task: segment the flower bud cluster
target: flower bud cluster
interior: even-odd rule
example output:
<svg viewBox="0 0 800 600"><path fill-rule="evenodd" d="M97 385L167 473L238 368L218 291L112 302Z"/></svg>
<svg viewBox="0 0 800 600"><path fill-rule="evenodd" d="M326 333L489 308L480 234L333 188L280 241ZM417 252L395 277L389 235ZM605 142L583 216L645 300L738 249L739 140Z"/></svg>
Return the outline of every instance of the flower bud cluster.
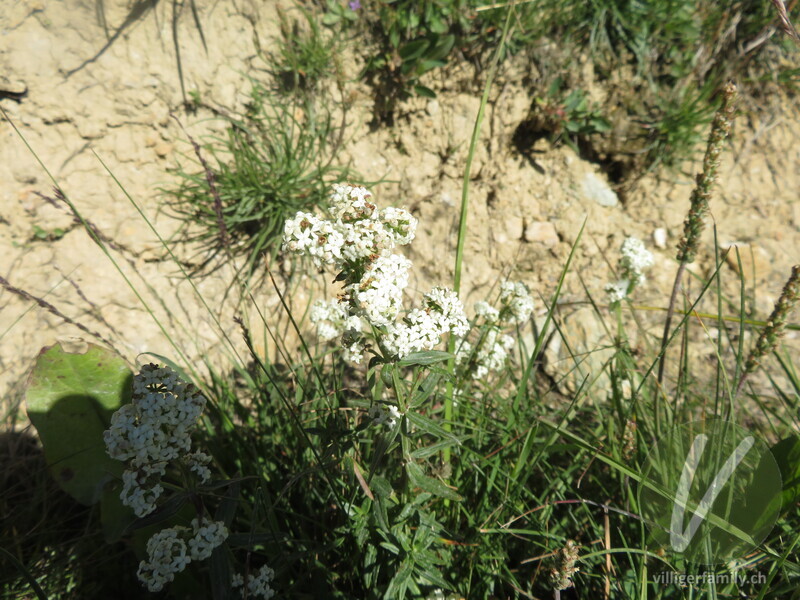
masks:
<svg viewBox="0 0 800 600"><path fill-rule="evenodd" d="M579 549L575 542L571 540L567 540L565 546L556 552L556 564L550 571L550 579L553 589L558 591L567 589L574 585L573 578L580 569L576 566L579 556Z"/></svg>
<svg viewBox="0 0 800 600"><path fill-rule="evenodd" d="M124 504L132 508L137 516L142 517L152 512L163 490L160 482L171 462L181 462L204 483L211 477L207 465L211 458L201 452L192 453L190 435L207 402L194 385L182 381L172 369L148 363L133 378L132 402L124 405L112 415L110 428L104 432L104 439L109 457L128 463L123 475L123 487L120 497Z"/></svg>

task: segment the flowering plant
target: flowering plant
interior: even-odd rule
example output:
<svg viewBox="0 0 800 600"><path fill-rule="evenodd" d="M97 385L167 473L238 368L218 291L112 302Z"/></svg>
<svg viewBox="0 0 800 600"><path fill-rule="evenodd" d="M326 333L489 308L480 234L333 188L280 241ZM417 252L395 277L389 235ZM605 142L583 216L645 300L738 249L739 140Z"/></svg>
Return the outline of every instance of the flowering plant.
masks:
<svg viewBox="0 0 800 600"><path fill-rule="evenodd" d="M312 214L300 212L285 223L283 248L285 252L308 257L318 266L329 265L338 272L336 280L343 283L343 293L335 300L318 302L312 307L311 320L317 325L321 339L331 340L341 336L345 350L345 358L355 363L361 363L365 349L369 349L385 363L403 359L414 353L431 350L438 345L443 335L450 333L463 337L470 329L461 303L454 291L437 286L423 296L423 307L411 310L399 320L403 307L403 294L408 284L411 261L401 255L392 252L396 247L409 244L415 237L417 221L408 211L391 207L380 209L373 203L371 193L364 188L348 185L336 185L331 196L330 219L321 219Z"/></svg>

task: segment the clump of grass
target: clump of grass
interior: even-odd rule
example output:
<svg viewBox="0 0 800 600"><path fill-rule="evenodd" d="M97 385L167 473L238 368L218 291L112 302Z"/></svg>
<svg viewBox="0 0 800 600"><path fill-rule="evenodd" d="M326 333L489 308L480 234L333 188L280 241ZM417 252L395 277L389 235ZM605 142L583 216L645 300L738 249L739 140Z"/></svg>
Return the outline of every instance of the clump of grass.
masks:
<svg viewBox="0 0 800 600"><path fill-rule="evenodd" d="M280 37L277 41L277 50L270 55L274 73L283 91L314 92L321 81L335 74L335 56L338 46L333 36L325 36L317 18L305 9L298 9L302 16L302 22L298 20L291 20L283 10L278 11L280 23Z"/></svg>
<svg viewBox="0 0 800 600"><path fill-rule="evenodd" d="M195 267L198 272L205 272L221 264L218 259L245 258L244 272L252 273L265 257L275 255L285 219L297 211L325 205L330 184L346 177L349 169L335 164L338 148L344 134L344 121L335 124L331 114L309 99L288 100L271 93L262 85L254 84L246 114L230 119L225 137L212 139L200 150L207 158L208 169L179 168L177 174L182 180L180 187L168 191L167 207L185 222L179 233L182 240L196 245L199 252ZM213 194L209 184L209 169L212 174L217 194Z"/></svg>

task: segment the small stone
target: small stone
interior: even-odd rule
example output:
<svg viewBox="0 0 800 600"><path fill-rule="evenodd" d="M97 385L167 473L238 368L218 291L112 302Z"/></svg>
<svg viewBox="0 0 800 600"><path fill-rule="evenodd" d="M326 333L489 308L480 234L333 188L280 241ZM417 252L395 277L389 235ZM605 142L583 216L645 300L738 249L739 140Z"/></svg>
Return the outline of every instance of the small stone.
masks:
<svg viewBox="0 0 800 600"><path fill-rule="evenodd" d="M554 247L560 240L555 227L553 223L549 222L532 222L526 228L524 234L524 239L529 242L536 243L541 243L548 247Z"/></svg>
<svg viewBox="0 0 800 600"><path fill-rule="evenodd" d="M503 226L496 228L494 232L495 236L495 240L499 243L506 243L510 241L516 242L522 238L523 234L523 228L524 224L522 218L517 216L507 216L503 222Z"/></svg>
<svg viewBox="0 0 800 600"><path fill-rule="evenodd" d="M654 230L652 235L654 244L657 248L662 249L666 249L667 245L667 232L665 228L658 228Z"/></svg>
<svg viewBox="0 0 800 600"><path fill-rule="evenodd" d="M171 151L172 153L173 148L172 144L162 142L155 145L154 150L157 155L162 158L166 157Z"/></svg>
<svg viewBox="0 0 800 600"><path fill-rule="evenodd" d="M613 191L605 181L592 172L588 172L583 180L583 187L584 195L598 204L605 207L615 207L619 202L617 194Z"/></svg>
<svg viewBox="0 0 800 600"><path fill-rule="evenodd" d="M431 116L436 116L440 111L440 106L437 100L432 100L427 103L426 110L427 114Z"/></svg>

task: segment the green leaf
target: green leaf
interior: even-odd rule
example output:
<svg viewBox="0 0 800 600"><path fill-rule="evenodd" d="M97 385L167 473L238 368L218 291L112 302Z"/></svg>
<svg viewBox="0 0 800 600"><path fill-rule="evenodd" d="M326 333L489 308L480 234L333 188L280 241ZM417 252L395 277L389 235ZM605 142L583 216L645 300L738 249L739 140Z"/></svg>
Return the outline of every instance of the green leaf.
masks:
<svg viewBox="0 0 800 600"><path fill-rule="evenodd" d="M30 377L25 395L28 416L36 428L43 445L46 459L52 474L62 488L81 503L89 505L100 500L106 482L122 477L123 464L107 455L102 433L108 428L111 416L122 404L130 399L132 374L124 361L110 351L91 344L85 353L67 353L58 344L42 350Z"/></svg>
<svg viewBox="0 0 800 600"><path fill-rule="evenodd" d="M239 482L234 482L228 489L224 497L218 507L215 516L215 520L224 522L226 526L230 527L234 517L239 502L240 484Z"/></svg>
<svg viewBox="0 0 800 600"><path fill-rule="evenodd" d="M446 66L446 62L439 60L423 60L419 65L417 69L417 74L421 75L435 68L440 68Z"/></svg>
<svg viewBox="0 0 800 600"><path fill-rule="evenodd" d="M403 359L397 362L398 366L424 365L428 365L446 361L453 357L453 355L444 351L431 350L431 351L418 352L409 354Z"/></svg>
<svg viewBox="0 0 800 600"><path fill-rule="evenodd" d="M426 476L419 465L412 462L406 463L406 469L410 482L414 485L434 495L456 501L461 500L461 496L449 487L439 480Z"/></svg>
<svg viewBox="0 0 800 600"><path fill-rule="evenodd" d="M441 373L430 370L424 381L422 382L409 405L409 409L413 409L424 403L436 390L438 384L442 377Z"/></svg>
<svg viewBox="0 0 800 600"><path fill-rule="evenodd" d="M460 443L457 439L447 439L425 447L414 450L410 454L411 457L417 459L423 459L443 451L444 449Z"/></svg>
<svg viewBox="0 0 800 600"><path fill-rule="evenodd" d="M421 97L433 98L437 97L436 96L435 92L429 88L420 84L414 85L414 90L417 95Z"/></svg>
<svg viewBox="0 0 800 600"><path fill-rule="evenodd" d="M264 546L273 545L281 542L285 542L285 537L283 534L267 533L239 533L237 534L230 534L226 540L227 545L234 547L239 547L253 549L258 546Z"/></svg>
<svg viewBox="0 0 800 600"><path fill-rule="evenodd" d="M430 419L418 413L409 411L405 415L408 420L418 428L424 432L441 439L449 439L457 443L458 439L454 435L443 428Z"/></svg>
<svg viewBox="0 0 800 600"><path fill-rule="evenodd" d="M213 600L225 600L230 596L232 575L231 571L229 558L226 552L226 547L223 545L214 549L209 560L210 566L211 591Z"/></svg>
<svg viewBox="0 0 800 600"><path fill-rule="evenodd" d="M324 15L322 19L322 23L327 26L331 26L336 24L341 20L341 16L331 12L329 12Z"/></svg>
<svg viewBox="0 0 800 600"><path fill-rule="evenodd" d="M401 59L405 62L413 62L421 57L430 44L429 40L423 39L419 39L410 42L401 47L398 52Z"/></svg>
<svg viewBox="0 0 800 600"><path fill-rule="evenodd" d="M771 448L771 452L779 468L783 482L782 503L783 510L785 510L800 499L800 436L795 435L784 439L778 442Z"/></svg>
<svg viewBox="0 0 800 600"><path fill-rule="evenodd" d="M433 60L440 60L448 56L455 43L455 36L451 34L441 38L436 44L426 55L426 59Z"/></svg>
<svg viewBox="0 0 800 600"><path fill-rule="evenodd" d="M370 482L371 489L379 496L386 498L390 497L392 495L393 491L391 484L385 477L377 475L371 478Z"/></svg>

